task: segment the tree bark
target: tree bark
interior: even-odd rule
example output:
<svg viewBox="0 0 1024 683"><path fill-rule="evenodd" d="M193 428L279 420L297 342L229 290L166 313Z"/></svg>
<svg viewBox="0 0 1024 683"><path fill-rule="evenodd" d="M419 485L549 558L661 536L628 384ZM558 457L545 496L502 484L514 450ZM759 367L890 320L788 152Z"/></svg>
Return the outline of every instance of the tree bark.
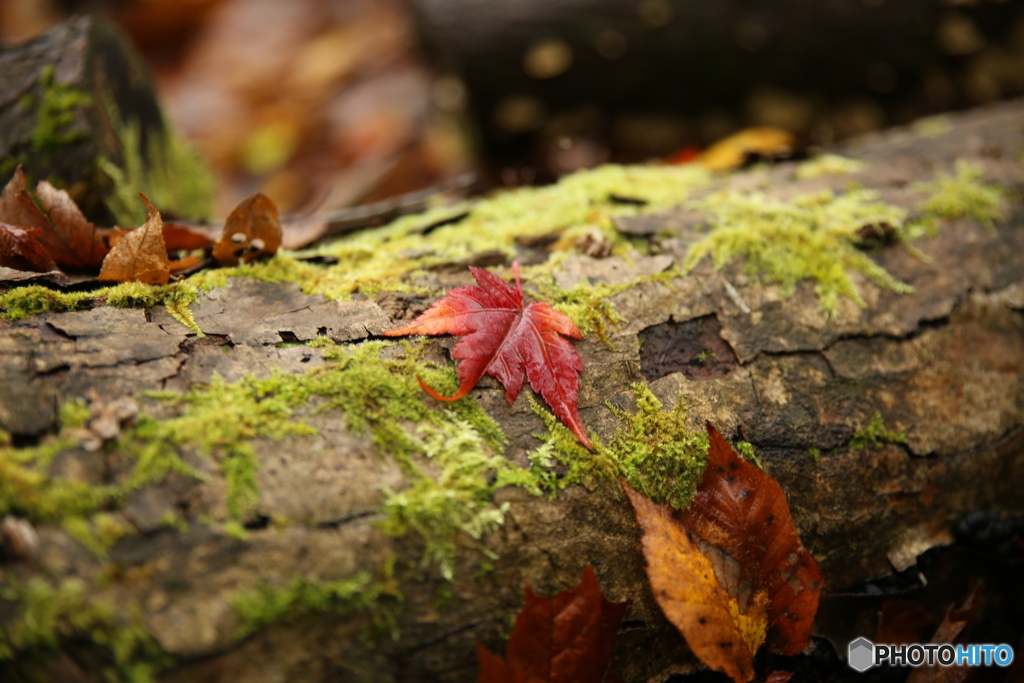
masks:
<svg viewBox="0 0 1024 683"><path fill-rule="evenodd" d="M907 567L926 549L951 541L953 527L967 511L1024 512L1024 209L1014 198L994 232L967 217L943 222L936 237L917 243L927 261L894 244L880 249L872 258L915 290L902 295L859 280L866 307L844 300L836 319L825 318L809 285L788 298L733 265L715 273L708 264L669 283L649 280L614 295L613 304L627 322L609 331L610 347L592 336L576 345L585 363L579 400L583 422L606 442L620 424L605 402L631 409L631 383L646 382L668 407L682 395L694 430L711 420L728 438L745 438L785 491L805 545L819 561L830 592ZM207 463L204 482L172 474L165 483L133 493L112 513L135 527L100 559L75 542L60 525L38 523L39 549L33 560L0 564L6 583L79 577L127 623L137 620L176 664L158 677L164 683L203 681L475 681L475 642L497 649L528 583L541 593L577 584L583 567L594 565L607 598L633 602L628 623L616 642L616 663L625 681L659 681L700 668L650 596L637 529L627 503L607 487L565 489L554 498L534 497L514 488L499 489L493 504L508 504L505 524L482 542L495 557L491 571L481 572L482 554L468 542L461 544L453 582L418 569L422 545L415 536L391 539L379 528L381 491L404 486L400 466L376 454L368 436L349 432L337 410L308 416L320 436L254 440L260 501L245 539L223 533L225 477ZM151 389L182 390L220 373L229 383L248 373L303 372L326 362L321 348L279 345L326 335L342 343L369 338L426 305L407 294L385 294L372 301L332 302L302 294L296 285L237 280L202 295L194 316L208 336L201 340L164 312L100 308L0 323L0 422L20 444L53 427L57 405L71 395L106 401ZM858 175L795 180L791 163L724 176L707 190L764 188L778 198L859 184L878 189L889 203L916 206L906 184L954 169L960 159L981 164L985 180L1019 191L1024 185L1022 101L951 118L948 129L930 137L902 129L851 144L842 151L868 164ZM400 587L402 602L383 597L375 611L311 611L241 638L232 598L263 583L282 588L297 576L330 582L379 569L397 557L390 585ZM620 229L655 240L663 253L632 260L570 256L555 276L565 286L584 279L616 283L663 270L698 236L692 209L619 220ZM27 651L0 666L4 680L91 681L96 647L71 629L58 648ZM522 465L544 427L522 397L510 407L499 386L485 381L472 393L508 436L507 457ZM55 457L52 467L64 477L101 484L119 467L117 449L103 453L72 449ZM876 415L907 441L858 447L854 438ZM367 628L392 619L397 637L366 641ZM0 598L0 623L16 624L20 605ZM165 525L168 512L186 521L182 528ZM466 284L461 273L443 282ZM697 351L714 350L710 364Z"/></svg>

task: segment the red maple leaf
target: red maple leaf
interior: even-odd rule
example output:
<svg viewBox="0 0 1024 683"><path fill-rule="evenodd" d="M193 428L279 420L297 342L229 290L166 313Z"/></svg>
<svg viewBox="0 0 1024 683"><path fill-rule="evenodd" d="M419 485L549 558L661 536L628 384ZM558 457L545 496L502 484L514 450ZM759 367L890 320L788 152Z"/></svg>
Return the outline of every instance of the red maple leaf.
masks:
<svg viewBox="0 0 1024 683"><path fill-rule="evenodd" d="M453 357L460 361L457 372L461 383L454 396L442 396L418 378L425 391L438 400L453 401L465 396L486 373L494 377L506 388L506 398L510 404L516 399L526 379L586 447L592 447L578 415L577 400L579 373L584 370L582 361L573 347L562 335L581 340L583 335L569 317L555 310L546 302L535 302L525 306L517 262L513 264L516 280L514 286L483 269L469 267L478 285L455 288L410 324L384 333L388 336L455 334L463 337L454 348Z"/></svg>
<svg viewBox="0 0 1024 683"><path fill-rule="evenodd" d="M507 644L505 658L496 655L482 645L476 645L480 666L479 683L609 683L618 679L611 670L612 647L615 636L628 608L627 603L613 603L603 598L593 567L586 567L579 587L547 597L536 596L528 585L525 590L525 605L517 616L513 633Z"/></svg>

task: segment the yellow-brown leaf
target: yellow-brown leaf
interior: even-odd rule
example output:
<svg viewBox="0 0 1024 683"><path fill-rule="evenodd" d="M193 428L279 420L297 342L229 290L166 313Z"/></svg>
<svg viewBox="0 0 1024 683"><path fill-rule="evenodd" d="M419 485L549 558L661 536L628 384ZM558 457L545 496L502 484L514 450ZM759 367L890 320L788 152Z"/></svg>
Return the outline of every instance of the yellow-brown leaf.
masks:
<svg viewBox="0 0 1024 683"><path fill-rule="evenodd" d="M99 276L100 280L123 282L135 281L150 284L166 284L170 277L170 264L163 237L161 216L145 195L140 194L148 210L147 222L141 227L131 231L119 240L104 260Z"/></svg>
<svg viewBox="0 0 1024 683"><path fill-rule="evenodd" d="M746 683L754 678L754 656L766 636L768 598L764 592L758 592L748 600L745 612L741 610L737 599L730 596L717 579L711 562L700 550L688 532L673 519L671 508L656 504L624 483L624 488L644 532L642 541L647 564L647 571L654 595L666 616L682 633L693 652L712 669L725 673L738 683Z"/></svg>

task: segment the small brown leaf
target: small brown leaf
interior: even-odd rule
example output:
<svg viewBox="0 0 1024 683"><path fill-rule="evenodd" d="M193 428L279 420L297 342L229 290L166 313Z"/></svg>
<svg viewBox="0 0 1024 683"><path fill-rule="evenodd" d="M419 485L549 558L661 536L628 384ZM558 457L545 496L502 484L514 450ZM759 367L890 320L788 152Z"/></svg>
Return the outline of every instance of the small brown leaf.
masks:
<svg viewBox="0 0 1024 683"><path fill-rule="evenodd" d="M57 266L50 257L46 249L38 241L38 236L43 231L39 228L24 228L0 223L0 267L11 268L24 271L41 272L48 272L57 270Z"/></svg>
<svg viewBox="0 0 1024 683"><path fill-rule="evenodd" d="M238 265L239 261L250 262L264 254L274 254L280 248L282 240L282 231L276 205L266 196L258 192L239 204L228 217L225 223L221 237L214 245L213 255L219 264L225 266Z"/></svg>
<svg viewBox="0 0 1024 683"><path fill-rule="evenodd" d="M147 222L141 227L131 231L117 242L103 262L99 277L99 280L123 282L135 281L150 284L166 284L170 277L170 264L163 237L162 220L159 213L146 196L139 193L148 211Z"/></svg>
<svg viewBox="0 0 1024 683"><path fill-rule="evenodd" d="M19 165L13 176L0 195L0 222L10 225L29 229L34 228L49 230L50 226L48 219L33 202L25 191L26 185L26 176Z"/></svg>
<svg viewBox="0 0 1024 683"><path fill-rule="evenodd" d="M97 227L88 221L66 191L57 189L45 181L39 181L36 192L40 203L49 215L49 224L41 234L39 240L47 249L53 259L57 264L74 268L93 268L101 264L109 251Z"/></svg>

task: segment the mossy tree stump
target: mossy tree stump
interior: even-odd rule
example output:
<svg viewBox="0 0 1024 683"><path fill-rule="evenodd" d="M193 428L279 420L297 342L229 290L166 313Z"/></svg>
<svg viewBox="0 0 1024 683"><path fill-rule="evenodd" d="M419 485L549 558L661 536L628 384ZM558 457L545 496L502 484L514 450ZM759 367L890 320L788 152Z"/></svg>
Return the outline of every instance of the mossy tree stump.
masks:
<svg viewBox="0 0 1024 683"><path fill-rule="evenodd" d="M33 180L46 180L68 191L89 218L101 225L138 225L144 217L135 192L146 191L167 215L189 218L203 218L211 209L212 185L199 160L170 130L160 109L146 64L123 34L112 26L92 17L73 18L28 43L0 49L0 157L0 181L5 183L20 164Z"/></svg>
<svg viewBox="0 0 1024 683"><path fill-rule="evenodd" d="M618 666L626 681L661 680L699 667L651 598L634 520L616 485L619 473L666 498L685 487L705 419L750 448L786 492L803 540L821 564L830 591L907 567L927 548L947 542L965 512L1024 512L1024 240L1022 103L1015 102L853 144L843 151L862 165L828 159L758 168L718 178L670 169L647 169L637 185L616 168L592 172L543 190L500 196L472 207L462 222L441 224L438 213L346 239L326 249L338 265L302 264L284 253L267 263L203 274L171 288L68 295L14 288L0 298L12 321L0 321L0 422L13 445L0 451L0 499L14 526L27 519L39 537L34 549L12 525L0 570L0 676L7 680L91 681L103 668L120 677L152 675L163 681L475 681L475 641L498 649L528 581L539 593L577 584L582 568L593 564L609 599L632 601L629 626L615 642ZM589 453L525 395L510 407L500 386L485 380L467 399L442 407L419 390L416 374L444 392L454 387L449 340L383 342L379 333L417 314L446 288L471 283L465 264L495 258L493 251L452 265L453 255L500 237L524 264L526 286L574 315L592 331L577 346L585 364L580 393L581 417L600 447ZM684 275L678 269L716 211L746 207L758 191L775 216L861 216L876 237L887 233L872 217L908 212L902 234L934 224L936 235L861 251L846 243L820 254L850 267L795 286L760 281L740 257L716 272L706 260ZM134 395L142 410L135 423L94 451L76 430L91 423L83 398L97 408ZM664 202L682 205L648 214L620 197L648 197L658 173L682 184ZM178 301L189 287L198 335L162 308L112 307ZM550 206L572 194L580 225L537 225ZM597 259L579 252L608 239L615 255ZM877 190L843 214L858 187ZM746 229L766 236L772 228L751 217ZM824 313L824 295L848 287ZM392 248L403 260L376 265ZM793 268L813 266L795 250ZM45 307L79 310L26 315Z"/></svg>

